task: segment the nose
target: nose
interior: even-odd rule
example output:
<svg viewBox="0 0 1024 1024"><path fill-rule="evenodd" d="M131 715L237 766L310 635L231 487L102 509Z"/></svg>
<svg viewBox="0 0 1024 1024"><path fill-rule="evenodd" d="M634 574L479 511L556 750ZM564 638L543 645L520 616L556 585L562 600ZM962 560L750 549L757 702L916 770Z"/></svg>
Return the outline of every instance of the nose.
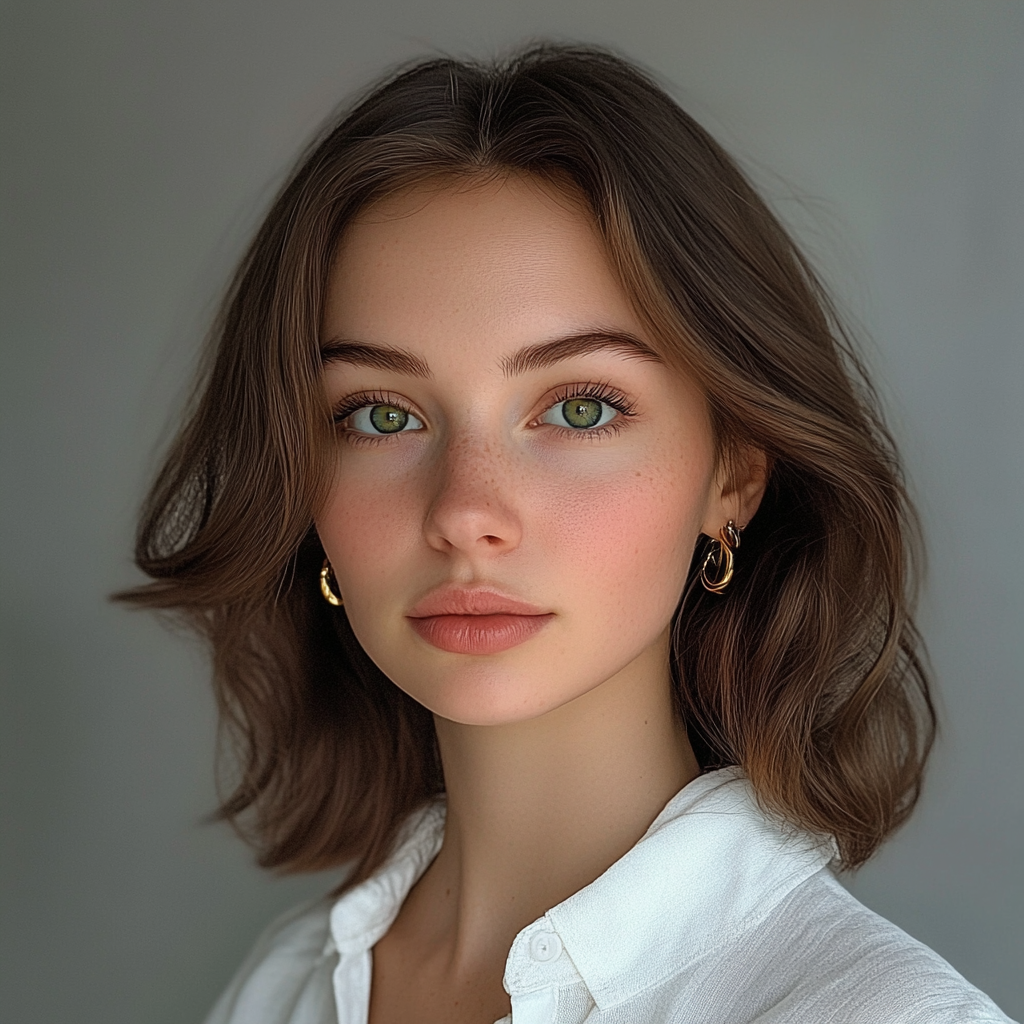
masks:
<svg viewBox="0 0 1024 1024"><path fill-rule="evenodd" d="M425 538L431 547L448 554L460 553L477 557L491 557L509 552L519 545L522 534L521 517L511 498L515 491L510 453L503 451L499 444L462 437L449 444L437 470L436 487L424 523Z"/></svg>

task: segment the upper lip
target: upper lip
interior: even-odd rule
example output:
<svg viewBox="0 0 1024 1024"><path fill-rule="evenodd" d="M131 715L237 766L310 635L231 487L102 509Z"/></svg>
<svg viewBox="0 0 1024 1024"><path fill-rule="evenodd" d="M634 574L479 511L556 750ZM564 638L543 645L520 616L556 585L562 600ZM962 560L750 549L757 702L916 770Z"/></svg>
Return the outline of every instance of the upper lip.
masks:
<svg viewBox="0 0 1024 1024"><path fill-rule="evenodd" d="M508 596L491 586L467 587L448 584L434 589L407 613L409 617L421 618L442 615L476 615L499 614L534 615L546 614L544 610L536 606Z"/></svg>

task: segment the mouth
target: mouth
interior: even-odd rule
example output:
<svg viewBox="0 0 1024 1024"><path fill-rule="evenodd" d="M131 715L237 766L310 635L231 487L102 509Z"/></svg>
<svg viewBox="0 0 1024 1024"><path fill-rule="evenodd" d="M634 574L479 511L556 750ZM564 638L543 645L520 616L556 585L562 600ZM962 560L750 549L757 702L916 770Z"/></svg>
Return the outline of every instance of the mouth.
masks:
<svg viewBox="0 0 1024 1024"><path fill-rule="evenodd" d="M519 645L539 633L553 617L554 613L520 614L502 612L487 614L442 614L407 618L412 627L422 639L436 648L452 653L484 655L497 653Z"/></svg>
<svg viewBox="0 0 1024 1024"><path fill-rule="evenodd" d="M484 655L497 653L522 644L540 632L554 615L491 584L462 585L450 582L436 588L418 602L406 616L412 627L424 641L439 649L452 653Z"/></svg>

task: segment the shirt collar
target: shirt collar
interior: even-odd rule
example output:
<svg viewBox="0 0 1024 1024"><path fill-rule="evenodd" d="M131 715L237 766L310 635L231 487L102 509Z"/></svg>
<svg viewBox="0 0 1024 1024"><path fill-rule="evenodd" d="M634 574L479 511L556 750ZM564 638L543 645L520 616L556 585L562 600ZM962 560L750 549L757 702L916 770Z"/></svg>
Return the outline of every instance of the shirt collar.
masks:
<svg viewBox="0 0 1024 1024"><path fill-rule="evenodd" d="M445 804L443 800L436 800L413 813L404 823L398 837L394 851L382 867L369 878L342 895L331 910L330 930L335 948L343 955L359 953L369 949L386 934L397 915L405 897L439 851L444 835Z"/></svg>
<svg viewBox="0 0 1024 1024"><path fill-rule="evenodd" d="M595 880L519 933L510 951L505 972L505 987L512 995L581 978L600 1010L619 1003L709 955L764 919L794 887L824 866L837 853L832 842L798 830L761 811L750 782L734 767L700 775L672 798L636 845ZM387 932L408 893L439 850L443 839L445 807L440 799L415 812L404 825L392 856L376 874L342 896L331 910L332 943L343 956L367 951ZM528 953L535 934L554 931L568 955L542 964Z"/></svg>
<svg viewBox="0 0 1024 1024"><path fill-rule="evenodd" d="M599 878L546 914L598 1007L603 1010L683 970L734 940L739 934L759 924L790 891L837 855L832 840L812 836L766 814L758 805L752 786L737 768L728 768L698 777L680 791L662 811L639 842Z"/></svg>

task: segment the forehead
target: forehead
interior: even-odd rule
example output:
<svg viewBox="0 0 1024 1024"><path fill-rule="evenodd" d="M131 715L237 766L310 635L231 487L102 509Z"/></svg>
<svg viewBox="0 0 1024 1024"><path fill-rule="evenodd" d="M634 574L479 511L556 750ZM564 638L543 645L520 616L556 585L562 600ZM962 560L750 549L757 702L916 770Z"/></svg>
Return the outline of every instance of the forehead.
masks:
<svg viewBox="0 0 1024 1024"><path fill-rule="evenodd" d="M368 342L439 349L462 355L486 350L506 350L547 338L598 328L642 333L632 306L613 270L589 209L577 197L538 179L520 174L482 181L437 183L416 187L379 202L359 214L344 232L332 271L325 312L324 333Z"/></svg>

